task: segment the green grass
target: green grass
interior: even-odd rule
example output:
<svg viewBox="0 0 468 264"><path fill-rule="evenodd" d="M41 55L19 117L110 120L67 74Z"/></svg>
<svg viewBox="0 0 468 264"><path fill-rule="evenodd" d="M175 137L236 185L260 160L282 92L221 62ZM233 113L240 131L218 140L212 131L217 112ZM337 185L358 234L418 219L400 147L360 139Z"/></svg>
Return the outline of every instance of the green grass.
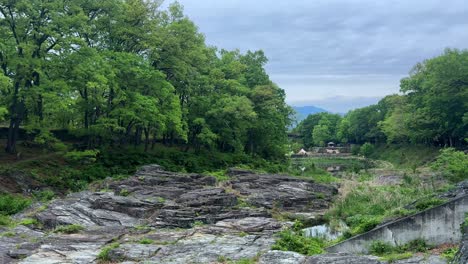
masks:
<svg viewBox="0 0 468 264"><path fill-rule="evenodd" d="M154 240L147 238L143 238L137 242L140 244L145 244L145 245L149 244L153 244L154 242Z"/></svg>
<svg viewBox="0 0 468 264"><path fill-rule="evenodd" d="M425 185L417 184L418 185L386 186L374 186L367 182L361 183L356 183L348 182L342 187L344 195L335 201L333 205L326 215L326 219L340 219L346 222L350 229L347 234L347 237L369 231L385 219L399 217L411 214L416 210L408 210L403 207L409 204L419 199L417 209L422 210L439 204L444 201L432 198L434 191Z"/></svg>
<svg viewBox="0 0 468 264"><path fill-rule="evenodd" d="M23 210L28 207L31 203L32 202L30 198L24 197L20 195L6 194L0 194L0 214L7 215L12 215L22 211Z"/></svg>
<svg viewBox="0 0 468 264"><path fill-rule="evenodd" d="M115 242L113 243L108 245L101 249L100 253L98 254L97 259L99 262L100 263L108 262L111 261L110 256L110 251L119 247L120 245L119 243Z"/></svg>
<svg viewBox="0 0 468 264"><path fill-rule="evenodd" d="M77 233L85 229L83 226L76 224L72 224L74 225L67 225L59 226L53 231L56 233L61 233L70 234Z"/></svg>
<svg viewBox="0 0 468 264"><path fill-rule="evenodd" d="M308 255L313 255L320 254L324 252L325 243L321 240L316 238L311 238L303 236L302 233L291 230L285 230L278 234L279 238L277 239L275 243L272 247L272 250L291 251L297 252L301 254Z"/></svg>
<svg viewBox="0 0 468 264"><path fill-rule="evenodd" d="M418 239L409 242L403 245L397 246L393 246L387 243L380 241L373 241L369 248L369 252L373 255L384 257L386 261L387 260L391 259L395 260L399 260L398 257L408 258L407 256L412 253L423 253L427 251L433 247L429 245L422 239Z"/></svg>
<svg viewBox="0 0 468 264"><path fill-rule="evenodd" d="M31 218L27 218L22 220L18 223L19 225L32 226L39 225L40 224L38 220L36 219Z"/></svg>
<svg viewBox="0 0 468 264"><path fill-rule="evenodd" d="M439 153L439 148L423 145L398 145L394 144L388 145L378 145L373 152L370 157L374 159L388 161L395 165L396 167L401 168L409 168L413 169L417 167L425 165L431 162L436 158Z"/></svg>

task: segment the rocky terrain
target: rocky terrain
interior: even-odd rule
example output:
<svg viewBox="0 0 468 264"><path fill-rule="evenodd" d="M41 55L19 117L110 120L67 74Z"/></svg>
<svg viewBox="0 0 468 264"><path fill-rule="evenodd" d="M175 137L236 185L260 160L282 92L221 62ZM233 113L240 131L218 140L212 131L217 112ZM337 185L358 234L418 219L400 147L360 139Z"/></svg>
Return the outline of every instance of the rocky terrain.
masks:
<svg viewBox="0 0 468 264"><path fill-rule="evenodd" d="M166 263L170 264L201 263L226 263L230 261L249 261L266 264L306 264L338 263L349 264L381 263L377 257L342 254L330 254L308 257L292 252L272 251L271 247L275 242L275 234L292 225L291 219L299 218L312 224L320 221L320 216L328 207L338 190L333 186L317 184L312 181L281 175L256 174L242 170L230 170L230 181L219 183L214 177L195 174L180 174L165 171L155 164L141 168L133 177L119 181L107 180L96 187L96 191L88 191L72 194L63 199L58 199L45 206L36 206L16 219L28 217L36 220L27 225L18 225L11 229L0 230L0 263L96 263L100 262L115 263ZM445 263L420 257L415 257L400 263Z"/></svg>

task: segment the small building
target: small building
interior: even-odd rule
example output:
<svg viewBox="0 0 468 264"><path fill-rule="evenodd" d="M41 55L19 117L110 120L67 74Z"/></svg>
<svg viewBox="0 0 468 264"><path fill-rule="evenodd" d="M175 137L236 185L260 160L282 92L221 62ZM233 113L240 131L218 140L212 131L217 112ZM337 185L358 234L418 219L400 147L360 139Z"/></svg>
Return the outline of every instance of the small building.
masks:
<svg viewBox="0 0 468 264"><path fill-rule="evenodd" d="M308 155L307 151L306 151L303 149L302 149L296 154L299 155L304 156Z"/></svg>
<svg viewBox="0 0 468 264"><path fill-rule="evenodd" d="M335 143L333 142L329 142L327 145L328 148L335 148Z"/></svg>

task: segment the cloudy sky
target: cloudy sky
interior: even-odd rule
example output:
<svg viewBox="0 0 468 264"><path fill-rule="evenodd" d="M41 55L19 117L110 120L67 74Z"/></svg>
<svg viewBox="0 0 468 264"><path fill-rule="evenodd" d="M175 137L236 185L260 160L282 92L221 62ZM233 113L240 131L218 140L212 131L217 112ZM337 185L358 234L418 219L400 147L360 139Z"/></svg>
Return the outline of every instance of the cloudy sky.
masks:
<svg viewBox="0 0 468 264"><path fill-rule="evenodd" d="M270 59L267 69L273 81L286 90L288 103L295 105L317 105L332 111L340 112L376 102L379 98L399 91L399 80L407 74L415 63L442 53L445 47L458 48L468 48L468 2L464 0L292 0L286 1L254 0L178 0L185 8L185 12L199 27L206 37L208 44L227 49L253 50L262 49ZM173 1L166 0L166 4Z"/></svg>

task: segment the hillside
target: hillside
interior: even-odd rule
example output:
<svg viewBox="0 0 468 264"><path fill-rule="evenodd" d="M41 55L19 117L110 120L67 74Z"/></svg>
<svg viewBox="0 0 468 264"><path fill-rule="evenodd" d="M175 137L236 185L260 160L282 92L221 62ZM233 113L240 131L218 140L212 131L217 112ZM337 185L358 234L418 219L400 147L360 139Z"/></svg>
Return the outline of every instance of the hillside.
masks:
<svg viewBox="0 0 468 264"><path fill-rule="evenodd" d="M326 110L319 107L313 106L292 106L293 110L296 112L295 116L295 120L298 124L299 123L303 120L309 115L319 113L326 112L330 112Z"/></svg>

